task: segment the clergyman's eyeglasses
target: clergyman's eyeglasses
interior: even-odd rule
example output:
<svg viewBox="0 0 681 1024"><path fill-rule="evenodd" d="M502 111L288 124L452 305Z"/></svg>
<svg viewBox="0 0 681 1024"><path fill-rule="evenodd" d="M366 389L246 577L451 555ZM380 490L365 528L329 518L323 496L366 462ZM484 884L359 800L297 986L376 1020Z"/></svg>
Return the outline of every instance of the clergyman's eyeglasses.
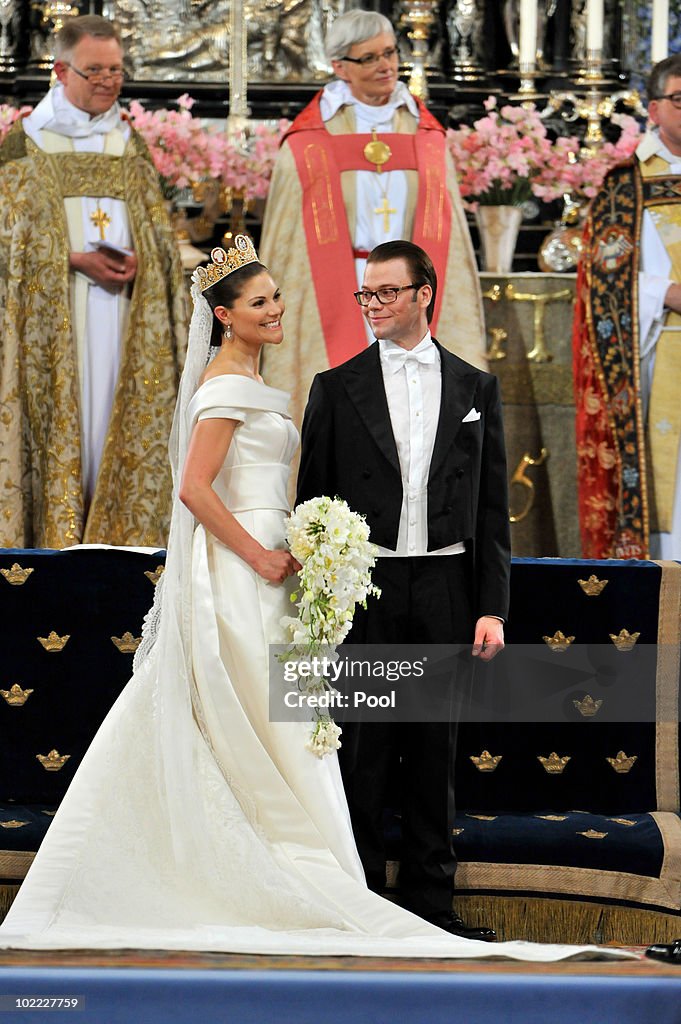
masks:
<svg viewBox="0 0 681 1024"><path fill-rule="evenodd" d="M394 46L384 50L380 53L373 53L365 54L361 57L357 58L348 56L341 57L340 60L366 67L371 67L377 65L381 59L392 60L398 55L398 48Z"/></svg>
<svg viewBox="0 0 681 1024"><path fill-rule="evenodd" d="M65 66L74 71L74 73L92 85L100 84L108 80L117 81L123 81L125 77L125 73L122 67L112 67L107 69L96 67L87 68L85 72L80 70L68 62L64 61Z"/></svg>

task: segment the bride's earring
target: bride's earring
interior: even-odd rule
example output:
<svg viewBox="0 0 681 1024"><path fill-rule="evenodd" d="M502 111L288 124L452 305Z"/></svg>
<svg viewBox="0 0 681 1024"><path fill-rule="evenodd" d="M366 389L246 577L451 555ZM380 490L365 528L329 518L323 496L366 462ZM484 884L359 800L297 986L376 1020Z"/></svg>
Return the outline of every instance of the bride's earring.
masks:
<svg viewBox="0 0 681 1024"><path fill-rule="evenodd" d="M233 329L231 323L228 323L225 328L223 332L223 338L227 341L231 341L233 336Z"/></svg>

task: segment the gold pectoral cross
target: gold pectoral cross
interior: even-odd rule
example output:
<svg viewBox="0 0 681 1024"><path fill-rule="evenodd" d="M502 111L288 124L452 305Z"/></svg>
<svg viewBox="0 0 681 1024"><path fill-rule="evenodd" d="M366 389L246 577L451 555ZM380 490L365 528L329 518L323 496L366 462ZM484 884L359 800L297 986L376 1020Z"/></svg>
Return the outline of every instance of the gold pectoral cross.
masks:
<svg viewBox="0 0 681 1024"><path fill-rule="evenodd" d="M105 241L105 228L110 224L111 220L110 216L105 211L101 210L98 203L96 210L90 215L91 222L98 228L100 235L100 240Z"/></svg>
<svg viewBox="0 0 681 1024"><path fill-rule="evenodd" d="M374 213L383 215L383 223L384 231L388 231L390 227L390 215L398 213L396 209L389 206L389 202L387 196L384 196L381 207L375 208Z"/></svg>

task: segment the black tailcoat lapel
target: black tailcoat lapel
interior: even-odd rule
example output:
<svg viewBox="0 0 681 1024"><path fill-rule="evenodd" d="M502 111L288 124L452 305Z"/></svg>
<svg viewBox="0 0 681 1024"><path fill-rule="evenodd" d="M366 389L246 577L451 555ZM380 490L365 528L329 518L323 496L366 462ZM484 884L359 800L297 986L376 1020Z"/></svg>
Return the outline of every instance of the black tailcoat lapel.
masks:
<svg viewBox="0 0 681 1024"><path fill-rule="evenodd" d="M473 405L478 373L473 368L470 373L461 372L450 353L434 340L440 353L442 376L442 387L440 412L429 472L429 483L433 480L442 465L453 442L460 429L463 417L468 413Z"/></svg>
<svg viewBox="0 0 681 1024"><path fill-rule="evenodd" d="M353 360L353 365L345 368L344 383L349 398L374 441L396 471L400 475L399 458L392 428L381 368L379 346L375 341L361 358Z"/></svg>

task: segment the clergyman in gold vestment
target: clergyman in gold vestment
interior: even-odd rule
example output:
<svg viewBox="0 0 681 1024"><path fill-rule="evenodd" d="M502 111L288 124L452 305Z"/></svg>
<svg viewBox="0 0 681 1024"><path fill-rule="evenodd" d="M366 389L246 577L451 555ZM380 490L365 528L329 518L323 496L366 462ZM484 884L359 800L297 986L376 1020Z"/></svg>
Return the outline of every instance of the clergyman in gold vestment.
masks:
<svg viewBox="0 0 681 1024"><path fill-rule="evenodd" d="M68 20L56 38L56 84L24 122L16 124L0 149L0 525L0 546L59 548L83 542L165 546L171 493L167 445L186 326L186 299L180 260L153 164L143 141L122 119L117 100L123 80L121 45L115 27L105 18L86 16Z"/></svg>

